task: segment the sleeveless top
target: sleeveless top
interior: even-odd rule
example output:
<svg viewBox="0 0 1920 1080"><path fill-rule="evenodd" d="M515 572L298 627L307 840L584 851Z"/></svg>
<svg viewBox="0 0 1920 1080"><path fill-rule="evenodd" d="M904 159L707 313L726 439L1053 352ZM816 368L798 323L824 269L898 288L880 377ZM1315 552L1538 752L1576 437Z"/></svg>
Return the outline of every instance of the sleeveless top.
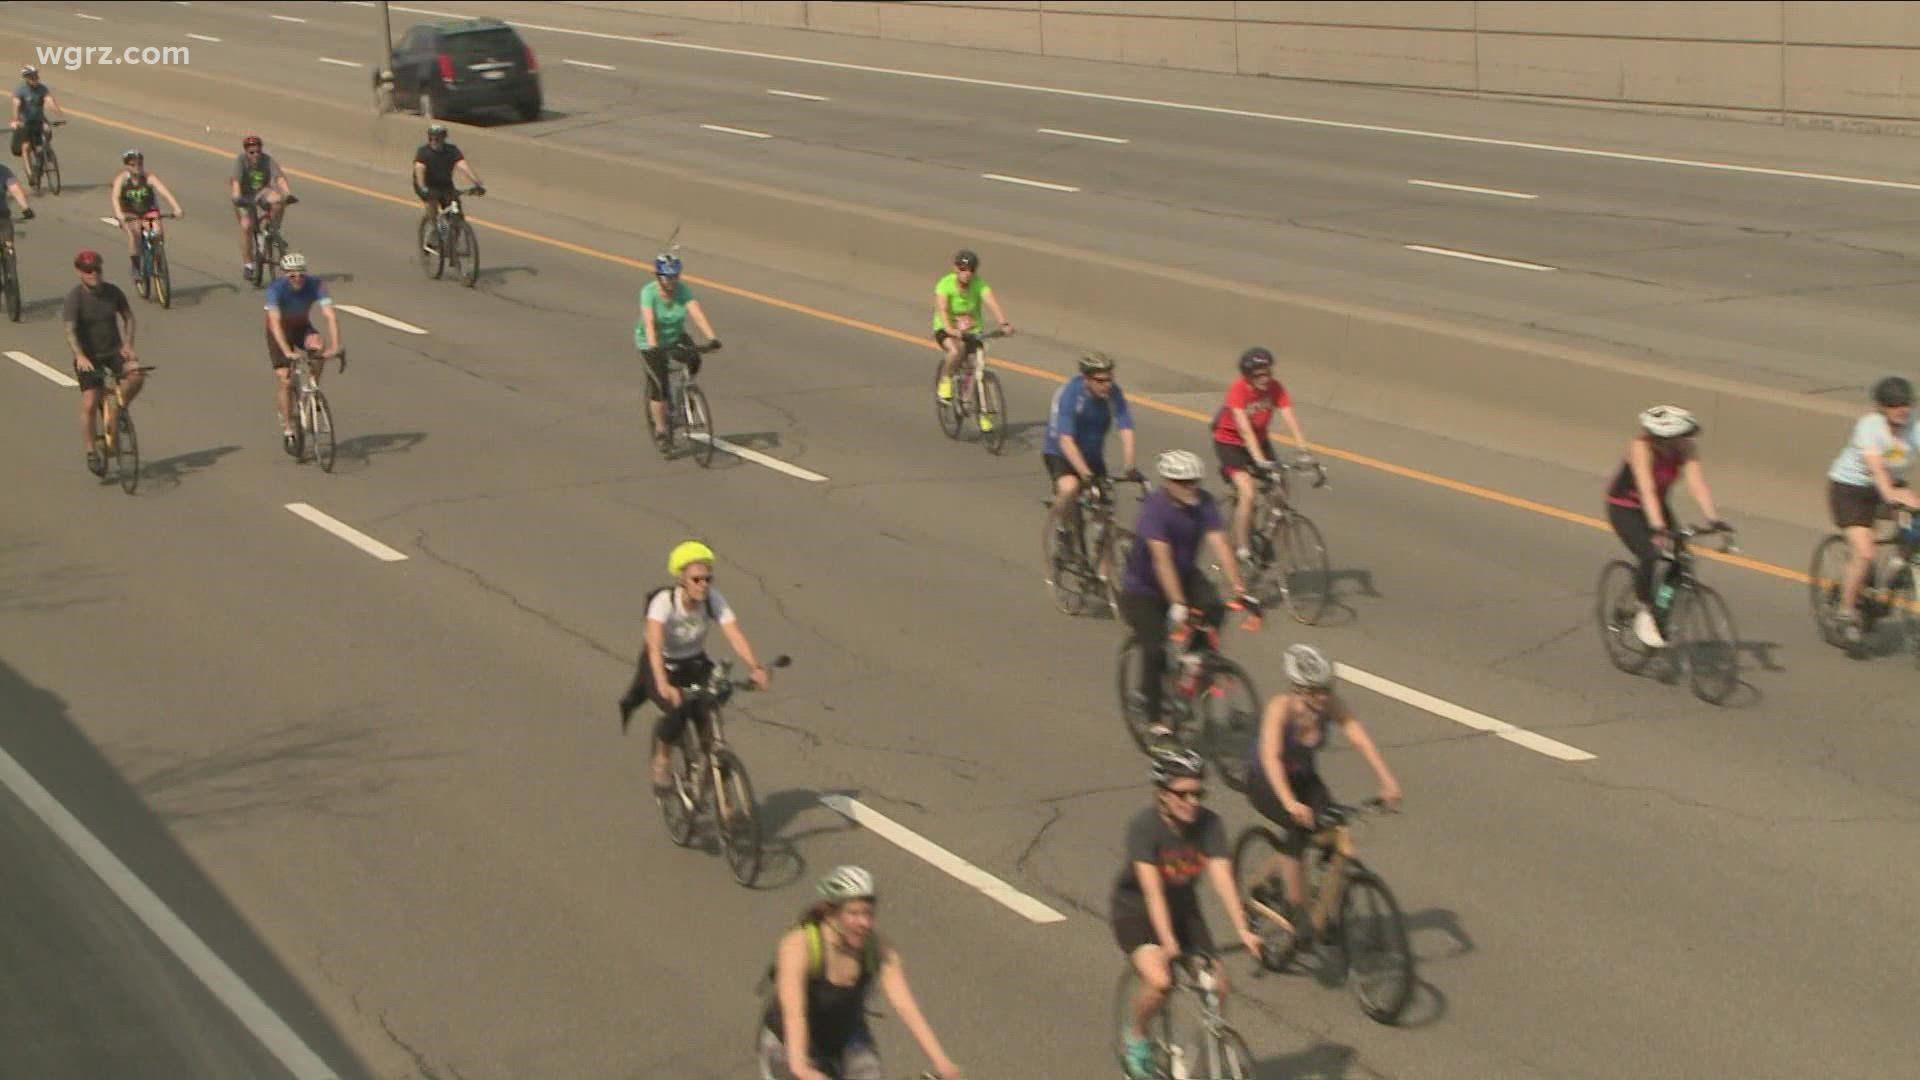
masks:
<svg viewBox="0 0 1920 1080"><path fill-rule="evenodd" d="M817 1059L834 1060L867 1031L866 999L878 970L878 964L869 962L864 948L858 977L852 985L844 986L831 982L827 976L824 954L817 970L809 968L805 991L805 1007L809 1036L809 1055ZM785 1043L784 1017L776 989L762 1018L766 1027L780 1042ZM824 928L820 932L824 944Z"/></svg>
<svg viewBox="0 0 1920 1080"><path fill-rule="evenodd" d="M1663 501L1689 456L1684 449L1671 454L1664 454L1655 449L1651 463L1656 495ZM1641 499L1630 461L1623 461L1607 491L1607 502L1624 507L1641 507Z"/></svg>

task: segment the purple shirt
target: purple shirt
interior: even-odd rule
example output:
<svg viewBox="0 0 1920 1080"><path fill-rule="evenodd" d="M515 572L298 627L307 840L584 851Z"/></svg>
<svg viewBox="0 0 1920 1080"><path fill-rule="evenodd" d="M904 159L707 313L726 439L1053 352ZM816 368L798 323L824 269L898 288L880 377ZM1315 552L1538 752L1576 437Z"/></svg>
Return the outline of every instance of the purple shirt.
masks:
<svg viewBox="0 0 1920 1080"><path fill-rule="evenodd" d="M1217 505L1211 495L1202 490L1199 502L1190 507L1178 503L1165 488L1153 492L1142 505L1135 527L1137 538L1127 557L1123 580L1123 593L1162 596L1163 592L1156 576L1147 541L1158 540L1170 544L1176 573L1184 580L1194 572L1200 542L1206 534L1223 529L1223 521Z"/></svg>

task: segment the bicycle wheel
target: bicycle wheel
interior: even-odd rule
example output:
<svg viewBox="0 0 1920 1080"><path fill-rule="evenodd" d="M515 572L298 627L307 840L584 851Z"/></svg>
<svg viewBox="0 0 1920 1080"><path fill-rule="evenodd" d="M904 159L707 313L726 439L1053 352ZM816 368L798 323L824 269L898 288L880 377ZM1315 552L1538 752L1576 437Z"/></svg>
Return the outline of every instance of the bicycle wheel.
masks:
<svg viewBox="0 0 1920 1080"><path fill-rule="evenodd" d="M691 722L686 733L669 751L669 765L673 779L670 787L656 796L669 838L675 845L685 847L691 842L698 809L693 797L696 779L689 764L687 748L693 737Z"/></svg>
<svg viewBox="0 0 1920 1080"><path fill-rule="evenodd" d="M936 415L939 425L948 438L957 439L960 431L963 409L957 384L960 380L957 376L952 380L956 384L950 388L954 396L949 400L942 400L938 395L938 387L940 379L940 366L936 363L934 386Z"/></svg>
<svg viewBox="0 0 1920 1080"><path fill-rule="evenodd" d="M470 224L462 218L452 236L455 264L459 271L461 283L470 288L475 285L480 267L476 233Z"/></svg>
<svg viewBox="0 0 1920 1080"><path fill-rule="evenodd" d="M1383 880L1354 862L1342 896L1340 922L1342 942L1355 993L1366 1016L1382 1024L1395 1024L1411 1000L1414 987L1414 961L1402 911Z"/></svg>
<svg viewBox="0 0 1920 1080"><path fill-rule="evenodd" d="M1135 539L1135 534L1116 523L1109 528L1110 537L1102 560L1104 567L1096 565L1096 572L1104 572L1104 592L1111 616L1117 621L1121 618L1119 605L1124 576L1125 564L1132 550Z"/></svg>
<svg viewBox="0 0 1920 1080"><path fill-rule="evenodd" d="M704 393L695 384L686 386L684 404L688 438L692 441L693 454L697 463L703 467L710 467L716 450L710 408Z"/></svg>
<svg viewBox="0 0 1920 1080"><path fill-rule="evenodd" d="M1741 684L1738 657L1738 641L1730 610L1721 596L1709 586L1697 583L1677 598L1670 624L1676 634L1689 674L1692 690L1701 700L1717 705L1724 704Z"/></svg>
<svg viewBox="0 0 1920 1080"><path fill-rule="evenodd" d="M1285 603L1294 620L1305 625L1314 625L1323 616L1331 597L1331 571L1324 539L1316 524L1304 515L1290 512L1276 527L1271 538L1274 563Z"/></svg>
<svg viewBox="0 0 1920 1080"><path fill-rule="evenodd" d="M1086 605L1089 577L1083 570L1083 560L1078 541L1079 537L1071 528L1061 529L1050 512L1043 521L1043 556L1046 573L1045 579L1058 611L1071 616L1081 614Z"/></svg>
<svg viewBox="0 0 1920 1080"><path fill-rule="evenodd" d="M1274 916L1285 917L1285 892L1278 873L1281 837L1274 829L1264 826L1253 826L1243 831L1235 843L1232 859L1234 878L1251 929L1263 942L1262 965L1271 971L1282 972L1297 954L1300 944L1290 928L1282 925Z"/></svg>
<svg viewBox="0 0 1920 1080"><path fill-rule="evenodd" d="M57 157L53 148L50 143L43 149L42 183L51 194L60 195L62 188L61 178Z"/></svg>
<svg viewBox="0 0 1920 1080"><path fill-rule="evenodd" d="M1827 644L1838 646L1845 644L1835 626L1846 569L1852 555L1844 537L1835 533L1826 537L1816 546L1809 571L1809 595L1817 631Z"/></svg>
<svg viewBox="0 0 1920 1080"><path fill-rule="evenodd" d="M446 264L446 255L439 238L436 220L430 216L422 219L417 230L416 257L424 273L431 279L438 280L443 276Z"/></svg>
<svg viewBox="0 0 1920 1080"><path fill-rule="evenodd" d="M118 412L116 436L113 451L117 476L123 492L129 495L135 494L139 480L140 457L137 434L128 408L121 407Z"/></svg>
<svg viewBox="0 0 1920 1080"><path fill-rule="evenodd" d="M716 805L723 801L731 813L727 819L720 822L718 830L724 854L737 883L751 888L758 876L762 860L763 844L751 782L743 764L731 750L722 750L716 758L722 789Z"/></svg>
<svg viewBox="0 0 1920 1080"><path fill-rule="evenodd" d="M1255 1080L1256 1074L1253 1054L1242 1036L1233 1028L1224 1026L1217 1030L1214 1048L1216 1056L1210 1064L1213 1070L1210 1075L1223 1080Z"/></svg>
<svg viewBox="0 0 1920 1080"><path fill-rule="evenodd" d="M1119 655L1117 676L1119 696L1123 721L1137 747L1143 752L1148 751L1153 742L1139 689L1140 668L1143 662L1143 653L1137 637L1130 634L1123 644ZM1173 702L1163 686L1162 697L1162 724L1176 731L1180 730L1173 715Z"/></svg>
<svg viewBox="0 0 1920 1080"><path fill-rule="evenodd" d="M137 263L134 274L134 283L137 293L144 299L152 299L152 266L150 253L143 251L137 258Z"/></svg>
<svg viewBox="0 0 1920 1080"><path fill-rule="evenodd" d="M982 439L990 453L998 455L1004 448L1006 441L1006 416L1004 396L1000 382L994 372L986 371L981 374L979 392L981 396L979 421L982 427Z"/></svg>
<svg viewBox="0 0 1920 1080"><path fill-rule="evenodd" d="M1596 595L1596 613L1603 645L1615 667L1629 674L1638 674L1645 670L1655 653L1640 642L1631 628L1639 605L1633 588L1637 568L1623 561L1612 561L1605 566L1599 580Z"/></svg>
<svg viewBox="0 0 1920 1080"><path fill-rule="evenodd" d="M16 257L10 252L5 254L3 271L5 276L4 286L6 310L9 320L16 323L20 321L22 313L21 300Z"/></svg>
<svg viewBox="0 0 1920 1080"><path fill-rule="evenodd" d="M1248 759L1258 726L1262 703L1248 673L1233 660L1216 654L1208 656L1205 674L1192 704L1192 725L1186 734L1189 747L1211 761L1225 784L1234 791L1246 791L1250 766Z"/></svg>
<svg viewBox="0 0 1920 1080"><path fill-rule="evenodd" d="M334 426L329 404L323 393L316 389L313 393L309 421L310 425L309 444L313 450L315 458L322 470L329 473L333 472L336 456L336 444Z"/></svg>
<svg viewBox="0 0 1920 1080"><path fill-rule="evenodd" d="M153 270L153 281L156 297L163 308L170 308L171 298L171 289L170 274L164 245L156 245L152 250Z"/></svg>
<svg viewBox="0 0 1920 1080"><path fill-rule="evenodd" d="M1125 1034L1131 1030L1133 1019L1133 1000L1138 988L1138 976L1130 960L1123 961L1123 969L1115 987L1113 1022L1108 1029L1114 1033L1113 1049L1123 1077L1130 1075L1126 1070ZM1165 1077L1169 1075L1166 1048L1171 1042L1171 1023L1165 1006L1148 1021L1144 1035L1154 1044L1156 1076Z"/></svg>

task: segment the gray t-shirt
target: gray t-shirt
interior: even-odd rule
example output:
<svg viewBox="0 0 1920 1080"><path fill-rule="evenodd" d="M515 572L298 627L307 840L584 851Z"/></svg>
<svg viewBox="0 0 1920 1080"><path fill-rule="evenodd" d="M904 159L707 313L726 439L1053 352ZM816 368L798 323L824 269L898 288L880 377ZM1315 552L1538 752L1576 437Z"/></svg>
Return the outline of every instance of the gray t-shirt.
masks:
<svg viewBox="0 0 1920 1080"><path fill-rule="evenodd" d="M239 183L241 197L250 197L282 178L282 172L272 156L263 152L257 161L249 161L244 153L237 156L235 164L234 177Z"/></svg>
<svg viewBox="0 0 1920 1080"><path fill-rule="evenodd" d="M122 343L117 315L130 313L130 305L124 292L110 282L102 281L96 289L90 289L84 284L76 284L66 297L62 317L64 323L74 324L76 337L88 359L95 361L114 358Z"/></svg>
<svg viewBox="0 0 1920 1080"><path fill-rule="evenodd" d="M1170 828L1156 807L1147 807L1131 820L1126 831L1126 859L1109 901L1114 918L1123 915L1145 916L1147 908L1135 869L1135 863L1149 863L1158 867L1170 912L1176 916L1199 910L1195 884L1205 872L1210 859L1228 857L1228 843L1222 818L1203 806L1193 824L1182 832Z"/></svg>

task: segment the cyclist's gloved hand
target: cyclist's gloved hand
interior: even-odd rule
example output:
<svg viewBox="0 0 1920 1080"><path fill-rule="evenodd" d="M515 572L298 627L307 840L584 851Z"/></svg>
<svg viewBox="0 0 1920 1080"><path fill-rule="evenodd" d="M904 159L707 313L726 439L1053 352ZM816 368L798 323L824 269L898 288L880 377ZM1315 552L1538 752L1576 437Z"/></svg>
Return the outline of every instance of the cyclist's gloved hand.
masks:
<svg viewBox="0 0 1920 1080"><path fill-rule="evenodd" d="M473 189L473 193L478 196L484 196L486 193L486 189L484 185L476 184Z"/></svg>
<svg viewBox="0 0 1920 1080"><path fill-rule="evenodd" d="M1136 468L1129 468L1124 478L1127 482L1134 483L1145 483L1146 477Z"/></svg>
<svg viewBox="0 0 1920 1080"><path fill-rule="evenodd" d="M717 337L710 340L708 346L711 351L719 351L722 347L721 341Z"/></svg>
<svg viewBox="0 0 1920 1080"><path fill-rule="evenodd" d="M1186 623L1190 613L1188 606L1184 604L1171 604L1168 611L1168 621L1170 625L1181 626Z"/></svg>
<svg viewBox="0 0 1920 1080"><path fill-rule="evenodd" d="M30 206L22 209L20 216L20 220L31 220L36 216L35 212Z"/></svg>

